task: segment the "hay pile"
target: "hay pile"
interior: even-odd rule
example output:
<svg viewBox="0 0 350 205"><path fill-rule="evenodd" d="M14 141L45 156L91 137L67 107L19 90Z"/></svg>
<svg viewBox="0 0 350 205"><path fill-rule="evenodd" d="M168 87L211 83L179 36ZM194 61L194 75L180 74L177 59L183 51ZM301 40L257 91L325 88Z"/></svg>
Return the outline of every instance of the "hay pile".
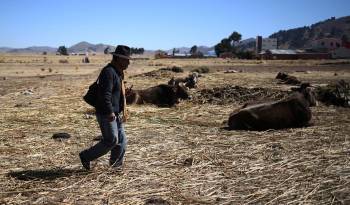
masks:
<svg viewBox="0 0 350 205"><path fill-rule="evenodd" d="M161 78L168 78L174 76L174 73L181 73L185 71L180 67L174 66L170 67L161 68L157 70L152 71L140 74L132 76L133 77L144 77Z"/></svg>
<svg viewBox="0 0 350 205"><path fill-rule="evenodd" d="M165 70L155 70L153 71L152 71L145 73L140 74L132 76L130 76L130 78L141 77L147 77L158 78L156 79L161 78L169 78L173 76L173 73L171 71Z"/></svg>
<svg viewBox="0 0 350 205"><path fill-rule="evenodd" d="M201 104L208 103L220 105L233 103L237 103L239 104L247 102L263 102L270 101L279 100L284 98L290 94L290 92L270 89L266 88L250 88L238 86L228 85L220 87L215 87L211 89L203 89L193 94L193 102Z"/></svg>
<svg viewBox="0 0 350 205"><path fill-rule="evenodd" d="M314 126L304 128L266 131L262 132L248 131L229 131L221 129L230 112L239 106L234 104L260 98L278 99L289 93L267 88L274 85L257 80L253 85L268 87L263 89L229 86L214 88L213 92L197 91L198 97L203 100L196 103L185 101L172 108L160 108L149 105L127 107L131 115L125 129L128 141L125 165L121 171L115 171L108 166L108 154L92 163L93 171L85 173L79 161L78 152L96 143L93 139L100 134L93 112L83 101L81 97L96 76L88 78L82 76L75 78L56 78L30 79L6 80L6 95L0 96L1 113L0 118L0 204L169 204L325 204L342 205L349 204L350 196L350 136L350 109L339 107L327 107L323 105L312 107ZM151 78L145 77L132 80L136 87L148 86L155 83ZM66 139L58 140L52 138L53 133L67 132L72 136ZM242 85L255 76L248 73L244 77L234 80ZM215 82L221 83L225 73L215 75L208 74ZM25 95L20 92L33 87L33 94ZM201 82L208 85L208 78L202 78ZM26 102L24 107L15 105ZM209 98L213 98L212 103L207 103ZM234 102L226 105L222 102Z"/></svg>

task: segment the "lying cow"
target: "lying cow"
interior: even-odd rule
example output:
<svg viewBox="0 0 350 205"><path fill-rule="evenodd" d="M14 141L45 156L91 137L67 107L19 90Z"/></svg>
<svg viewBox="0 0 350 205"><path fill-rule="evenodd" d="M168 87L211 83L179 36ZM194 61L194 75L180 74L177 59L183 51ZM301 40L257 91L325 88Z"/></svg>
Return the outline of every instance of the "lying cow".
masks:
<svg viewBox="0 0 350 205"><path fill-rule="evenodd" d="M301 84L301 81L300 81L294 76L288 74L284 72L279 72L276 77L276 79L280 79L280 81L286 84L298 85Z"/></svg>
<svg viewBox="0 0 350 205"><path fill-rule="evenodd" d="M311 113L310 106L316 106L316 100L315 95L311 88L306 86L308 84L302 84L300 88L294 89L294 93L286 99L275 102L265 103L254 105L246 105L230 114L228 122L229 129L234 130L256 130L279 129L287 128L308 126L312 116Z"/></svg>
<svg viewBox="0 0 350 205"><path fill-rule="evenodd" d="M179 85L180 83L184 83L185 86L189 88L197 88L198 78L199 76L197 72L192 72L194 73L189 74L189 76L185 78L176 78L172 77L170 81L169 80L168 85Z"/></svg>
<svg viewBox="0 0 350 205"><path fill-rule="evenodd" d="M179 103L179 99L190 99L191 97L187 91L186 88L180 85L176 85L172 86L170 85L162 84L142 90L132 90L132 88L128 88L126 91L126 100L127 104L143 104L147 103L154 104L160 106L166 106L170 107L175 105L175 104Z"/></svg>

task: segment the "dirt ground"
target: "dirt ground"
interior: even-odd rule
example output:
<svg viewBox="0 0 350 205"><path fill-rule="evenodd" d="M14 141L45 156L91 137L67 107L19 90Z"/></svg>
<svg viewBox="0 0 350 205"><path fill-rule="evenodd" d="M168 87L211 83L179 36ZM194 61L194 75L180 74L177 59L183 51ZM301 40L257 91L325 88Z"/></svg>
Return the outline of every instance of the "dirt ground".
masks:
<svg viewBox="0 0 350 205"><path fill-rule="evenodd" d="M161 108L150 105L135 105L128 107L132 117L125 125L128 142L125 165L120 172L109 168L107 155L92 163L93 170L89 172L82 170L78 156L80 151L96 143L93 139L100 133L91 108L81 99L88 87L97 77L99 70L110 60L110 56L100 55L90 57L90 64L82 64L80 56L0 55L0 204L350 204L350 109L320 104L312 109L314 125L310 127L259 132L247 131L226 131L224 122L232 111L248 101L266 98L276 100L288 94L290 86L279 83L274 79L278 71L286 71L304 82L309 82L315 86L323 86L341 79L350 82L350 61L273 61L213 59L164 59L134 60L129 67L126 81L136 89L145 88L167 82L171 76L185 76L195 68L206 67L210 70L199 78L199 88L190 91L194 98L183 102L172 108ZM184 68L184 73L171 73L149 76L140 74L175 65ZM72 138L59 140L52 139L52 135L59 132L69 133ZM227 93L227 88L236 89L239 85L244 92ZM207 90L214 90L208 98ZM228 70L235 70L235 73L224 73ZM199 96L202 91L206 96Z"/></svg>

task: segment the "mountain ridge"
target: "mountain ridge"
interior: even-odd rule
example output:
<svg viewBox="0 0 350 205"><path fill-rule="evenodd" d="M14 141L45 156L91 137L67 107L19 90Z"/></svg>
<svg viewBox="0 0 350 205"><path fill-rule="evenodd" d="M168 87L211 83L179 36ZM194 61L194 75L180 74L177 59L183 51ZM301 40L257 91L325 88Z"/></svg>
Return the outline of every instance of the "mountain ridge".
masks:
<svg viewBox="0 0 350 205"><path fill-rule="evenodd" d="M277 38L278 40L279 48L286 49L301 49L310 47L312 42L317 39L325 37L329 37L342 38L345 34L350 41L350 16L345 16L337 18L333 17L313 24L309 26L299 27L286 30L281 30L270 35L269 38ZM93 44L86 41L82 41L67 48L69 53L79 53L90 52L103 53L106 48L110 46L110 51L114 50L116 46L101 43ZM41 53L45 52L50 53L55 53L58 48L46 46L30 46L32 47L22 48L0 47L0 53ZM255 48L255 38L248 38L241 41L237 46L238 47L244 50L251 50ZM197 47L199 52L200 51L205 54L214 50L214 46L206 46L202 45ZM189 53L191 47L175 47L182 53ZM145 53L152 53L157 50L145 50ZM164 51L168 53L172 53L173 48Z"/></svg>

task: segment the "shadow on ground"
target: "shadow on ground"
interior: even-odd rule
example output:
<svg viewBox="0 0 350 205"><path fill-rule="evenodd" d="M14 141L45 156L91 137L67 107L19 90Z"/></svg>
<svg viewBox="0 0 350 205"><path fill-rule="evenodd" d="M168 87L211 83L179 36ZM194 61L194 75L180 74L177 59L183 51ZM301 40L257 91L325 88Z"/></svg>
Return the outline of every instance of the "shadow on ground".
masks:
<svg viewBox="0 0 350 205"><path fill-rule="evenodd" d="M78 169L72 169L52 168L54 169L32 170L16 171L12 171L7 174L7 176L15 178L19 180L31 181L40 180L54 180L60 178L68 177L76 175L85 175L89 173L84 170Z"/></svg>

